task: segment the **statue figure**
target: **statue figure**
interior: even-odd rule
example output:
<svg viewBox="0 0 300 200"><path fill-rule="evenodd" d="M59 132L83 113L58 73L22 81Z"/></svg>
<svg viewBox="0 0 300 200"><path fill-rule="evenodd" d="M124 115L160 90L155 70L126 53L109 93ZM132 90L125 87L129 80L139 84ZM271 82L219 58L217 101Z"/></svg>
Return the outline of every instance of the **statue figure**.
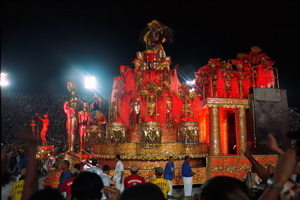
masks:
<svg viewBox="0 0 300 200"><path fill-rule="evenodd" d="M84 140L85 142L86 131L89 117L88 104L86 101L83 101L83 108L78 113L79 127L80 145L80 152L84 152L85 145Z"/></svg>
<svg viewBox="0 0 300 200"><path fill-rule="evenodd" d="M41 134L42 144L45 145L46 145L46 134L48 130L49 123L48 114L44 114L44 116L43 116L44 118L41 118L38 113L35 113L42 122L42 127Z"/></svg>
<svg viewBox="0 0 300 200"><path fill-rule="evenodd" d="M70 96L68 100L64 103L64 112L66 113L67 119L66 124L67 134L68 140L67 138L68 144L68 148L67 152L72 153L74 152L75 137L76 131L77 133L78 123L77 115L78 113L78 108L80 100L79 96L77 94L77 88L75 84L76 83L68 82L67 83L67 88L70 94Z"/></svg>

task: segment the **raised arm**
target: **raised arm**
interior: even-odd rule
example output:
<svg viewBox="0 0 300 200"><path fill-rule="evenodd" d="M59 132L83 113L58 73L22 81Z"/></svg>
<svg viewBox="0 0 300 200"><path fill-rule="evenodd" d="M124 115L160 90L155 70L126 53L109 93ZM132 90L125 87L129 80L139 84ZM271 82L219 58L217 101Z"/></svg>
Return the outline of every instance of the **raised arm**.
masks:
<svg viewBox="0 0 300 200"><path fill-rule="evenodd" d="M259 200L271 200L278 199L280 194L281 189L286 181L288 180L290 176L294 173L296 164L296 151L293 149L288 149L287 152L282 154L279 158L277 162L273 178L273 186L268 186L260 197Z"/></svg>
<svg viewBox="0 0 300 200"><path fill-rule="evenodd" d="M27 134L26 136L22 136L26 143L27 141L29 144L29 151L28 162L26 170L26 175L25 179L24 188L21 200L28 200L31 196L33 194L38 191L38 181L37 170L38 172L37 165L38 164L37 161L36 157L37 149L37 139L31 134Z"/></svg>
<svg viewBox="0 0 300 200"><path fill-rule="evenodd" d="M251 142L248 142L247 145L246 149L244 153L245 157L248 159L251 164L253 168L257 173L260 178L265 182L267 181L270 176L270 174L267 169L262 166L251 154Z"/></svg>

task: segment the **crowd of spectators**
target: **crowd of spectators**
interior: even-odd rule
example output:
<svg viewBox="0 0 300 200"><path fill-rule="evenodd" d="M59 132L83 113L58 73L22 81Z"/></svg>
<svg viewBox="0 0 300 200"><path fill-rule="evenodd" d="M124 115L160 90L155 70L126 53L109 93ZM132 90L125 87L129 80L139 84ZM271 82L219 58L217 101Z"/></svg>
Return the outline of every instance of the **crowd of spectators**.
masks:
<svg viewBox="0 0 300 200"><path fill-rule="evenodd" d="M35 132L40 132L42 128L42 124L35 114L36 113L40 113L40 115L48 114L50 123L48 131L46 135L47 141L47 145L53 145L62 152L66 150L66 142L67 138L66 131L66 116L63 109L63 104L66 99L68 94L57 93L55 94L46 94L40 93L36 94L22 93L2 92L1 97L1 143L6 146L8 145L14 148L22 149L23 140L19 138L17 133L26 131L32 133L32 128L31 124L33 119L37 127L35 127ZM108 103L105 98L102 102L101 110L106 116L108 112ZM90 105L93 101L93 95L80 97L81 100L86 100ZM40 141L39 140L41 146L41 139Z"/></svg>

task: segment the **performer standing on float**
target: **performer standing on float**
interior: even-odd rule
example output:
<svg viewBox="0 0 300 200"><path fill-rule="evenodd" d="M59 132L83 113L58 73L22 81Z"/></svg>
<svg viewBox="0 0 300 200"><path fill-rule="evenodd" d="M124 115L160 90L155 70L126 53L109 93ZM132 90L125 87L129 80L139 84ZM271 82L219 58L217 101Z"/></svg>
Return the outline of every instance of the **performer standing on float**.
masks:
<svg viewBox="0 0 300 200"><path fill-rule="evenodd" d="M41 118L39 115L39 113L35 113L42 122L43 126L41 132L41 137L43 146L44 144L45 146L47 142L46 139L46 134L48 130L49 123L48 114L44 114L44 116L43 116L44 118Z"/></svg>
<svg viewBox="0 0 300 200"><path fill-rule="evenodd" d="M85 147L84 141L85 141L86 130L88 122L89 117L88 104L86 101L83 101L83 109L78 112L79 126L80 143L80 152L83 152Z"/></svg>
<svg viewBox="0 0 300 200"><path fill-rule="evenodd" d="M68 82L67 83L67 88L70 94L70 96L68 100L64 103L64 112L66 113L67 117L66 127L67 131L67 135L68 139L67 138L68 144L68 148L67 152L72 153L73 153L75 141L75 136L78 126L78 118L77 120L78 107L80 100L79 96L77 94L77 88L75 84L76 83Z"/></svg>
<svg viewBox="0 0 300 200"><path fill-rule="evenodd" d="M170 43L174 42L173 41L173 30L169 27L161 23L156 20L154 20L147 24L148 26L144 28L141 32L140 36L140 40L146 43L146 49L149 50L156 51L154 52L158 53L159 58L165 58L166 56L164 49L162 45L166 40Z"/></svg>
<svg viewBox="0 0 300 200"><path fill-rule="evenodd" d="M92 112L90 115L90 120L92 124L104 124L106 123L106 119L102 112L100 111L101 101L99 97L95 95L94 98L94 102L91 106Z"/></svg>

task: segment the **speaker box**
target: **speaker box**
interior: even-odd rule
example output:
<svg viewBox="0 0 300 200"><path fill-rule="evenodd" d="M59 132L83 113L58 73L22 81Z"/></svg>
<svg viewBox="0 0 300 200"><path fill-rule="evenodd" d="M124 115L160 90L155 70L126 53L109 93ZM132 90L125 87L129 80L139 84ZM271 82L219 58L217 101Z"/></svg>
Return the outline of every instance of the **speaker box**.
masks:
<svg viewBox="0 0 300 200"><path fill-rule="evenodd" d="M289 141L285 134L289 132L288 106L287 99L287 95L286 90L282 89L266 88L251 88L249 98L250 111L252 115L252 123L254 135L255 149L255 154L274 154L275 152L271 150L266 146L268 141L267 136L268 133L272 133L276 139L278 144L282 149L286 149L288 147Z"/></svg>

